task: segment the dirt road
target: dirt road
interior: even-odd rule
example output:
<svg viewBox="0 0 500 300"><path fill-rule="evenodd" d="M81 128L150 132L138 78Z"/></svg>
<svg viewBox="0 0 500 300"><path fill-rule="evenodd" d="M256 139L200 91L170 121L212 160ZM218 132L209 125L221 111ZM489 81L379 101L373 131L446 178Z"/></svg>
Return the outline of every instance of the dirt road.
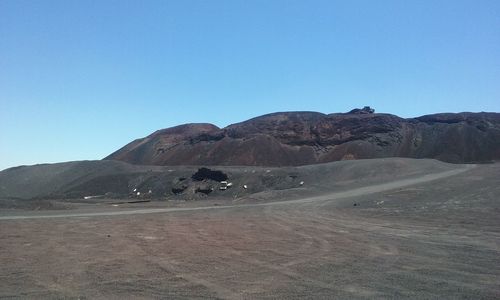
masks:
<svg viewBox="0 0 500 300"><path fill-rule="evenodd" d="M122 211L122 216L114 213L82 215L71 214L18 219L5 216L0 223L0 298L45 299L117 299L130 298L153 299L360 299L387 298L452 299L499 299L500 293L500 231L500 164L480 166L348 190L326 196L271 203L208 208Z"/></svg>

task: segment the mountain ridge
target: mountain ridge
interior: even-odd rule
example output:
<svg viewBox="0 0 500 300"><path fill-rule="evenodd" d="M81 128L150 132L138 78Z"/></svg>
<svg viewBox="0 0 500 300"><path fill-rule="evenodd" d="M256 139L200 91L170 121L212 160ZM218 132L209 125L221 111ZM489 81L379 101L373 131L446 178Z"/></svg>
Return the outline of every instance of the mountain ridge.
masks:
<svg viewBox="0 0 500 300"><path fill-rule="evenodd" d="M294 166L328 162L342 160L390 157L433 158L448 162L459 163L485 162L500 159L500 114L485 112L440 113L411 118L402 118L388 113L376 113L369 106L346 113L335 113L327 114L309 111L276 112L256 117L221 128L209 123L189 123L155 131L144 138L135 140L106 157L105 160L119 160L134 164L153 165L242 165L265 166Z"/></svg>

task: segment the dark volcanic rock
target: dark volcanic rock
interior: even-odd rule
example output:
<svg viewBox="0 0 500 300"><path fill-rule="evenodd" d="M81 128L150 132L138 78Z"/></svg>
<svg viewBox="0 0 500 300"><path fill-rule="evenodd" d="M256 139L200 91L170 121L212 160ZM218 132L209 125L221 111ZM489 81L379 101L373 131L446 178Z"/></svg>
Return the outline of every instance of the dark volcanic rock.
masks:
<svg viewBox="0 0 500 300"><path fill-rule="evenodd" d="M193 174L191 178L196 181L210 180L219 181L224 181L228 179L227 175L221 171L216 170L214 171L210 169L206 168L201 168L194 174Z"/></svg>
<svg viewBox="0 0 500 300"><path fill-rule="evenodd" d="M273 166L301 165L349 159L392 157L435 158L448 162L484 162L500 159L500 113L449 113L429 115L416 118L404 119L394 115L375 113L369 106L346 113L326 114L314 112L289 112L269 114L228 126L222 129L210 124L188 124L160 130L145 138L136 140L104 159L120 160L135 164L166 165L250 165Z"/></svg>
<svg viewBox="0 0 500 300"><path fill-rule="evenodd" d="M361 109L356 108L348 112L350 114L370 114L375 112L376 111L369 106L366 106Z"/></svg>

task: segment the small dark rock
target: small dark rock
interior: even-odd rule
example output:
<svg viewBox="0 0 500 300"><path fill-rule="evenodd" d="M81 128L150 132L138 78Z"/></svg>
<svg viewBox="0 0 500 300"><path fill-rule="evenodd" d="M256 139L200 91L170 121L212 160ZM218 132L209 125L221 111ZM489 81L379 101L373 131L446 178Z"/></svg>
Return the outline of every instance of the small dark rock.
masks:
<svg viewBox="0 0 500 300"><path fill-rule="evenodd" d="M172 193L176 195L181 194L186 190L187 186L183 186L179 187L174 187L171 189Z"/></svg>
<svg viewBox="0 0 500 300"><path fill-rule="evenodd" d="M194 191L197 193L202 193L206 195L210 194L213 190L213 188L206 186L204 187L199 187Z"/></svg>

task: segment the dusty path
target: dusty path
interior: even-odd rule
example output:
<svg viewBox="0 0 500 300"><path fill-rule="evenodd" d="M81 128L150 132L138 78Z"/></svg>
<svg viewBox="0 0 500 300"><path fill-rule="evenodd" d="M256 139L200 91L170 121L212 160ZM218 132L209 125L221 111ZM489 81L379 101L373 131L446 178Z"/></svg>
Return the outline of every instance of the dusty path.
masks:
<svg viewBox="0 0 500 300"><path fill-rule="evenodd" d="M353 189L348 191L333 193L315 197L303 198L295 200L278 201L265 203L233 205L206 207L171 208L142 209L99 212L71 213L62 213L56 212L49 214L23 215L18 215L0 216L0 220L42 219L49 218L89 217L107 216L128 215L142 214L161 213L204 210L224 209L245 207L268 206L294 204L321 201L325 201L365 195L423 183L431 181L445 178L462 173L475 167L475 165L465 165L460 168L444 172L432 174L428 174L420 177L395 181Z"/></svg>
<svg viewBox="0 0 500 300"><path fill-rule="evenodd" d="M443 173L437 173L305 199L259 204L247 204L223 207L125 211L118 214L96 214L64 218L59 215L27 219L10 219L0 222L0 298L41 299L291 299L500 299L500 258L500 200L500 164L466 167Z"/></svg>

